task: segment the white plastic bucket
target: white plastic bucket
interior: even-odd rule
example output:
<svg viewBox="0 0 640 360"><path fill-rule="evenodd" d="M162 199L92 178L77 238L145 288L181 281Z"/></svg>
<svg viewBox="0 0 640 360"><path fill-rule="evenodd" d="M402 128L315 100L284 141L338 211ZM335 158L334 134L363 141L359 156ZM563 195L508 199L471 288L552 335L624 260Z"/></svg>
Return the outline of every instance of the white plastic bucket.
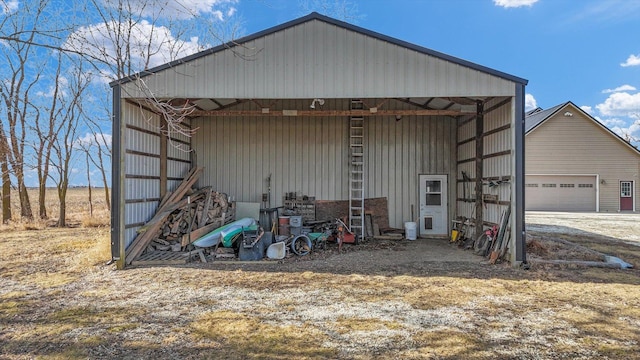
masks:
<svg viewBox="0 0 640 360"><path fill-rule="evenodd" d="M405 222L405 227L406 239L409 240L416 240L417 238L417 223L415 222Z"/></svg>

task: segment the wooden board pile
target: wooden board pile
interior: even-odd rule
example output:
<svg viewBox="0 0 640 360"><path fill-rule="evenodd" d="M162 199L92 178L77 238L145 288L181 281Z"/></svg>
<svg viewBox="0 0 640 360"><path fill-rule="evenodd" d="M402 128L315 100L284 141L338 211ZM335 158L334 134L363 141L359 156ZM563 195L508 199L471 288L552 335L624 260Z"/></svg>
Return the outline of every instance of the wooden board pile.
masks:
<svg viewBox="0 0 640 360"><path fill-rule="evenodd" d="M210 187L204 187L196 190L192 188L202 172L202 168L194 168L187 175L175 191L166 195L161 202L153 218L138 230L138 235L127 250L126 263L129 264L140 255L146 252L159 251L171 251L176 252L181 251L188 245L202 236L232 221L235 217L234 210L229 202L226 194L217 192Z"/></svg>

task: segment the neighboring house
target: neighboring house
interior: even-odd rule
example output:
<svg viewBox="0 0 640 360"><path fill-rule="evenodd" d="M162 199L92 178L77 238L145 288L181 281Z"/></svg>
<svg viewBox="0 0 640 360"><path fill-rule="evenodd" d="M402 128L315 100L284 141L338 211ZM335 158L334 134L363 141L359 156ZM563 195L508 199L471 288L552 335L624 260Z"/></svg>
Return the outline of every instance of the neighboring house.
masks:
<svg viewBox="0 0 640 360"><path fill-rule="evenodd" d="M324 200L349 200L349 225L358 233L362 231L363 198L388 198L389 226L402 229L404 222L417 222L422 237L448 237L453 218L468 217L480 228L498 223L511 206L509 258L515 266L525 260L524 223L524 93L527 80L313 13L289 22L112 83L114 116L113 163L112 254L121 268L129 264L135 252L127 252L142 226L153 216L164 194L175 189L189 169L196 166L205 168L196 186L209 186L242 202L260 203L268 184L273 206L281 206L286 193L296 192ZM155 100L178 111L185 107L185 123L196 133L191 136L176 133L168 140L165 114ZM492 180L504 186L487 186Z"/></svg>
<svg viewBox="0 0 640 360"><path fill-rule="evenodd" d="M640 151L571 102L567 102L546 110L538 109L527 112L525 120L526 141L525 146L525 202L526 210L552 211L596 211L603 212L636 211L637 201L639 195L638 184L640 169Z"/></svg>

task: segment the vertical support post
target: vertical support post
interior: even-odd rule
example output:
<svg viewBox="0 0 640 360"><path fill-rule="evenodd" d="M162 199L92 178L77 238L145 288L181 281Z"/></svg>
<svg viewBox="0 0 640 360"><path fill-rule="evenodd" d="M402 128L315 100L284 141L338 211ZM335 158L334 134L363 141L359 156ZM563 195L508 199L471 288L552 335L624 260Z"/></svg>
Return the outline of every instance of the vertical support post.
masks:
<svg viewBox="0 0 640 360"><path fill-rule="evenodd" d="M475 157L475 238L479 237L483 230L484 219L483 208L483 167L484 145L484 103L479 100L476 103L476 127L475 142L476 146Z"/></svg>
<svg viewBox="0 0 640 360"><path fill-rule="evenodd" d="M514 103L514 130L515 170L514 183L515 187L514 192L515 209L512 209L512 213L515 213L515 229L514 233L515 237L515 260L512 265L519 265L526 262L526 245L525 222L525 128L524 124L525 120L524 112L525 94L525 85L521 84L516 84ZM514 206L513 202L510 206Z"/></svg>
<svg viewBox="0 0 640 360"><path fill-rule="evenodd" d="M119 84L113 86L112 95L112 170L111 213L111 245L112 261L116 261L117 269L124 269L125 252L124 235L124 217L125 207L123 195L124 191L124 178L123 174L124 166L124 162L122 149L124 126L122 125L121 112L121 89Z"/></svg>
<svg viewBox="0 0 640 360"><path fill-rule="evenodd" d="M160 139L160 185L159 183L160 189L160 198L163 199L167 192L167 176L168 170L167 166L168 140L167 135L161 132Z"/></svg>

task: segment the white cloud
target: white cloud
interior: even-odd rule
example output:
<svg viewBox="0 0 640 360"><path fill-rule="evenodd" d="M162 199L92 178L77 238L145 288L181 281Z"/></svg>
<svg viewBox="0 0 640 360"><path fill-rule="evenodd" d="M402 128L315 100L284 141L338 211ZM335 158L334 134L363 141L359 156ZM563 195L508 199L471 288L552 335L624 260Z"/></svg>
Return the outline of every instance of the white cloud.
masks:
<svg viewBox="0 0 640 360"><path fill-rule="evenodd" d="M636 88L630 85L626 84L613 89L606 89L601 92L604 93L612 93L621 92L634 91L637 89Z"/></svg>
<svg viewBox="0 0 640 360"><path fill-rule="evenodd" d="M531 7L539 0L494 0L494 5L499 6L506 8L515 8L520 7L527 6Z"/></svg>
<svg viewBox="0 0 640 360"><path fill-rule="evenodd" d="M13 13L17 11L19 7L19 1L15 0L11 0L9 1L1 1L0 4L0 14L3 15L9 14Z"/></svg>
<svg viewBox="0 0 640 360"><path fill-rule="evenodd" d="M628 123L629 122L619 118L611 118L603 119L599 117L595 117L599 122L611 129L616 128L620 129L621 128L627 126Z"/></svg>
<svg viewBox="0 0 640 360"><path fill-rule="evenodd" d="M536 99L534 98L532 94L525 94L525 111L533 110L534 109L538 107Z"/></svg>
<svg viewBox="0 0 640 360"><path fill-rule="evenodd" d="M224 17L223 13L219 10L214 10L216 11L212 11L212 13L216 19L217 18L220 21L224 21Z"/></svg>
<svg viewBox="0 0 640 360"><path fill-rule="evenodd" d="M237 3L238 0L175 0L171 1L163 0L130 0L126 3L132 8L131 12L154 18L188 19L207 14L212 14L221 21L224 20L223 13L219 8L224 8L230 4ZM105 0L106 4L117 8L122 1L120 0Z"/></svg>
<svg viewBox="0 0 640 360"><path fill-rule="evenodd" d="M620 64L623 67L636 66L640 65L640 55L635 55L631 54L625 62Z"/></svg>
<svg viewBox="0 0 640 360"><path fill-rule="evenodd" d="M635 113L640 113L640 93L632 94L624 92L619 92L617 93L612 93L603 103L596 105L596 107L602 116L629 116Z"/></svg>
<svg viewBox="0 0 640 360"><path fill-rule="evenodd" d="M237 11L238 10L234 7L230 7L227 12L227 17L232 17Z"/></svg>
<svg viewBox="0 0 640 360"><path fill-rule="evenodd" d="M116 44L113 40L114 29L119 29L122 38L130 37L131 59L133 66L133 71L140 71L146 68L151 68L192 54L202 50L207 46L199 44L198 37L193 37L187 41L180 40L174 37L169 28L162 26L154 26L145 20L133 25L118 23L114 21L79 28L70 36L62 47L86 54L91 57L102 59L107 63L115 64L118 53L117 48L123 49L125 44Z"/></svg>
<svg viewBox="0 0 640 360"><path fill-rule="evenodd" d="M580 110L581 109L587 113L591 115L593 114L593 108L591 106L583 105L584 106L580 106Z"/></svg>
<svg viewBox="0 0 640 360"><path fill-rule="evenodd" d="M635 122L627 126L617 126L609 127L611 131L612 131L624 139L633 141L640 138L640 124Z"/></svg>

